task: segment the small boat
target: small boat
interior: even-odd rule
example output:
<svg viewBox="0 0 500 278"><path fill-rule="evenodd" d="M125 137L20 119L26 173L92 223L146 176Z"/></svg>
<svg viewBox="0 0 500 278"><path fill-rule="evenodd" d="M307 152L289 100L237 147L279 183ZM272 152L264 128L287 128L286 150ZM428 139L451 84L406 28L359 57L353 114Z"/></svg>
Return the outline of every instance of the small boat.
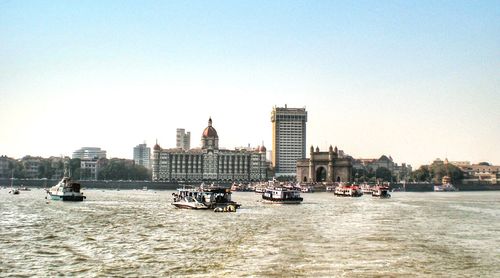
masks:
<svg viewBox="0 0 500 278"><path fill-rule="evenodd" d="M56 185L50 188L47 192L52 200L73 201L82 201L86 198L80 190L81 187L79 183L72 181L70 177L63 177Z"/></svg>
<svg viewBox="0 0 500 278"><path fill-rule="evenodd" d="M378 186L374 188L371 193L373 197L384 198L390 198L391 196L391 194L389 194L389 187L385 186Z"/></svg>
<svg viewBox="0 0 500 278"><path fill-rule="evenodd" d="M19 195L20 193L19 189L13 187L14 175L13 177L14 170L12 170L11 185L11 187L9 193L13 194L14 195Z"/></svg>
<svg viewBox="0 0 500 278"><path fill-rule="evenodd" d="M314 191L314 187L312 186L300 186L301 192L304 193L313 193Z"/></svg>
<svg viewBox="0 0 500 278"><path fill-rule="evenodd" d="M450 183L446 183L446 184L439 185L435 185L434 187L434 191L437 192L449 192L458 191L458 190L454 185Z"/></svg>
<svg viewBox="0 0 500 278"><path fill-rule="evenodd" d="M149 190L148 189L147 186L143 186L142 190L145 191Z"/></svg>
<svg viewBox="0 0 500 278"><path fill-rule="evenodd" d="M25 186L21 187L20 186L19 190L24 191L31 191L31 189Z"/></svg>
<svg viewBox="0 0 500 278"><path fill-rule="evenodd" d="M241 206L241 205L231 200L231 195L232 193L230 189L221 187L213 186L206 188L203 186L195 188L187 188L185 187L177 189L178 193L173 193L173 199L172 205L178 208L185 209L193 209L197 210L214 209L214 211L220 211L218 208L234 211Z"/></svg>
<svg viewBox="0 0 500 278"><path fill-rule="evenodd" d="M293 188L281 186L271 187L267 188L262 194L263 203L280 204L299 204L304 200L300 195L300 190Z"/></svg>
<svg viewBox="0 0 500 278"><path fill-rule="evenodd" d="M363 195L363 193L360 187L356 185L340 185L336 187L334 193L336 196L347 197L359 197Z"/></svg>

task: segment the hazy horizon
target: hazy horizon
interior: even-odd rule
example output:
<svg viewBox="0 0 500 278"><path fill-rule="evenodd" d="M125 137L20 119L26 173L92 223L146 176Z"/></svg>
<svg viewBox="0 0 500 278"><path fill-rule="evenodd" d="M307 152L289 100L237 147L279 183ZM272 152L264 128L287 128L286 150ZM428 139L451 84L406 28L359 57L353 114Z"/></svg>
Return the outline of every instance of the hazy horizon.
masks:
<svg viewBox="0 0 500 278"><path fill-rule="evenodd" d="M305 107L308 113L307 145L326 150L329 145L335 146L356 158L377 158L384 154L392 156L396 163L409 163L415 168L437 158L476 163L484 161L500 166L500 70L500 1L382 1L378 2L366 1L140 1L0 1L0 154L18 158L28 155L45 157L67 155L82 147L99 147L107 151L108 157L132 158L134 146L145 142L151 147L157 142L164 148L175 147L176 127L191 131L191 147L198 147L202 132L211 116L223 148L264 145L271 150L271 112L273 106Z"/></svg>

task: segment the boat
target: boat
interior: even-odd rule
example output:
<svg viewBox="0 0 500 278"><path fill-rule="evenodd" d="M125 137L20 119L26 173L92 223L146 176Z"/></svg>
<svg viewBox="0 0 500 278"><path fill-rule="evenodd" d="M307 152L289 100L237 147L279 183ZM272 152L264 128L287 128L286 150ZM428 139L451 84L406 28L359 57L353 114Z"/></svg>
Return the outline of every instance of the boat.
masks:
<svg viewBox="0 0 500 278"><path fill-rule="evenodd" d="M385 186L376 186L376 187L372 189L371 193L373 197L384 198L390 198L391 196L391 194L389 194L389 187Z"/></svg>
<svg viewBox="0 0 500 278"><path fill-rule="evenodd" d="M238 183L233 183L231 186L231 191L252 191L252 190L249 185L246 185L241 183L237 184Z"/></svg>
<svg viewBox="0 0 500 278"><path fill-rule="evenodd" d="M147 186L143 186L142 190L144 191L148 191L148 187Z"/></svg>
<svg viewBox="0 0 500 278"><path fill-rule="evenodd" d="M282 204L299 204L304 200L300 195L300 190L295 188L280 186L270 187L266 188L262 195L263 203Z"/></svg>
<svg viewBox="0 0 500 278"><path fill-rule="evenodd" d="M20 193L19 189L13 187L14 175L13 177L14 170L12 170L11 185L9 193L13 194L14 195L19 195Z"/></svg>
<svg viewBox="0 0 500 278"><path fill-rule="evenodd" d="M361 189L364 195L365 194L372 195L373 191L373 189L370 185L365 183L361 185Z"/></svg>
<svg viewBox="0 0 500 278"><path fill-rule="evenodd" d="M446 183L446 184L439 185L435 185L434 187L434 191L437 192L449 192L458 191L458 190L454 185L450 183Z"/></svg>
<svg viewBox="0 0 500 278"><path fill-rule="evenodd" d="M23 186L19 188L19 190L26 191L31 191L31 189L25 186Z"/></svg>
<svg viewBox="0 0 500 278"><path fill-rule="evenodd" d="M363 193L360 187L356 185L342 184L335 188L334 194L337 196L346 197L359 197L363 195Z"/></svg>
<svg viewBox="0 0 500 278"><path fill-rule="evenodd" d="M314 187L312 186L307 186L303 185L305 186L300 186L301 192L304 193L313 193L314 191Z"/></svg>
<svg viewBox="0 0 500 278"><path fill-rule="evenodd" d="M54 186L50 188L47 192L52 200L73 201L82 201L86 198L80 190L81 188L80 184L71 180L71 178L65 176Z"/></svg>
<svg viewBox="0 0 500 278"><path fill-rule="evenodd" d="M451 177L447 175L442 178L442 184L440 185L435 185L434 187L434 191L437 192L449 192L458 191L458 190L451 182Z"/></svg>
<svg viewBox="0 0 500 278"><path fill-rule="evenodd" d="M219 208L234 211L241 206L241 205L231 200L231 195L232 193L230 189L216 186L211 186L206 189L203 185L195 188L187 188L185 187L177 189L177 193L173 193L173 199L172 205L178 208L185 209L191 209L200 210L213 209L219 212Z"/></svg>

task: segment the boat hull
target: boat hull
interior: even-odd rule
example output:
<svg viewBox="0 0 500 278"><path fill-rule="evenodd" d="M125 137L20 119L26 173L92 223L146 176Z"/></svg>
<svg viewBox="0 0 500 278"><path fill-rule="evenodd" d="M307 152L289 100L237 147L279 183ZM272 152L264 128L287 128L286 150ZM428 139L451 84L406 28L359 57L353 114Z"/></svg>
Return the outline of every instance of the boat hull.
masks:
<svg viewBox="0 0 500 278"><path fill-rule="evenodd" d="M57 195L49 194L52 200L63 201L71 201L76 202L83 201L86 197L82 195Z"/></svg>
<svg viewBox="0 0 500 278"><path fill-rule="evenodd" d="M270 198L265 196L261 197L263 198L262 202L264 203L271 204L300 204L303 200L303 198L302 197L298 198L288 199L282 199Z"/></svg>
<svg viewBox="0 0 500 278"><path fill-rule="evenodd" d="M204 210L209 209L207 206L197 206L193 204L177 202L175 202L171 204L177 208L182 209Z"/></svg>

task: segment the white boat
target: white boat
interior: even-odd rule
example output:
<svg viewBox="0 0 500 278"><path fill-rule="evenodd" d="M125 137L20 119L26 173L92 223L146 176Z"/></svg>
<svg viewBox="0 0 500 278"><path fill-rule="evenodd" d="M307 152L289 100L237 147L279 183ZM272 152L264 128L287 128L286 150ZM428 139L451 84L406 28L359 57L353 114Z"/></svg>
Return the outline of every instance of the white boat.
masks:
<svg viewBox="0 0 500 278"><path fill-rule="evenodd" d="M197 209L195 210L214 209L217 211L220 209L224 209L234 211L241 205L231 200L231 190L227 188L217 187L211 187L205 188L202 186L196 188L181 188L177 189L177 193L173 193L173 199L172 205L178 208L185 209Z"/></svg>
<svg viewBox="0 0 500 278"><path fill-rule="evenodd" d="M314 187L312 186L300 186L301 192L304 193L313 193L314 191Z"/></svg>
<svg viewBox="0 0 500 278"><path fill-rule="evenodd" d="M142 190L145 191L149 190L148 189L147 186L143 186Z"/></svg>
<svg viewBox="0 0 500 278"><path fill-rule="evenodd" d="M19 195L20 193L19 189L15 188L13 188L14 175L13 177L14 170L12 170L11 185L11 187L9 193L13 194L14 195Z"/></svg>
<svg viewBox="0 0 500 278"><path fill-rule="evenodd" d="M336 187L334 193L336 196L347 197L359 197L363 195L363 193L360 187L356 185L340 185Z"/></svg>
<svg viewBox="0 0 500 278"><path fill-rule="evenodd" d="M300 190L292 188L280 186L275 187L270 187L265 190L262 194L262 203L283 204L299 204L304 200L300 195Z"/></svg>
<svg viewBox="0 0 500 278"><path fill-rule="evenodd" d="M458 188L457 188L451 184L451 176L447 175L444 175L442 179L442 184L440 185L435 185L434 187L434 191L437 192L447 192L458 191Z"/></svg>
<svg viewBox="0 0 500 278"><path fill-rule="evenodd" d="M450 183L446 183L448 184L439 185L435 185L434 187L434 191L437 192L449 192L458 191L458 189Z"/></svg>
<svg viewBox="0 0 500 278"><path fill-rule="evenodd" d="M376 186L371 192L371 193L373 197L384 198L390 198L391 196L391 194L389 194L389 187L385 186Z"/></svg>
<svg viewBox="0 0 500 278"><path fill-rule="evenodd" d="M72 181L70 177L63 177L56 185L50 188L47 192L52 200L73 201L82 201L86 198L80 190L81 188L80 184Z"/></svg>

